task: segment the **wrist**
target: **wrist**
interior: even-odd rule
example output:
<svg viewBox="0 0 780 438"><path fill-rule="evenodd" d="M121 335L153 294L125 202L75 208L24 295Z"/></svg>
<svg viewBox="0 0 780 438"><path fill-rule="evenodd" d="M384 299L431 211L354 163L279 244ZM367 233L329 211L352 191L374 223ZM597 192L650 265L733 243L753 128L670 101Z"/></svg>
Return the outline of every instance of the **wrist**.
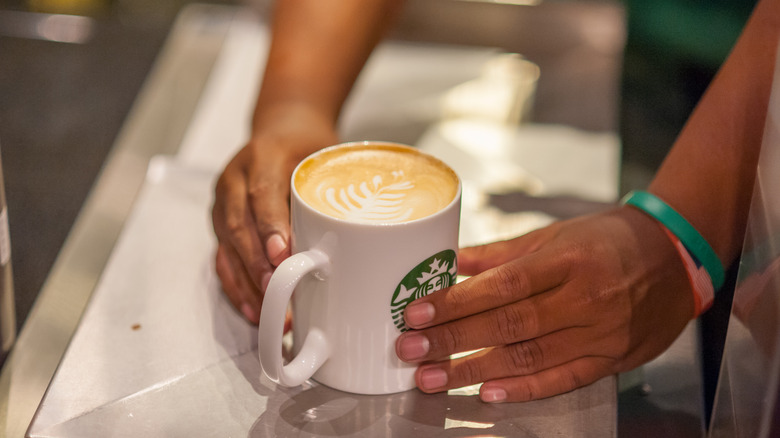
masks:
<svg viewBox="0 0 780 438"><path fill-rule="evenodd" d="M701 264L710 276L714 290L718 290L722 286L724 279L724 271L720 260L708 242L690 222L660 198L648 192L636 191L628 194L621 202L625 205L630 205L642 211L655 219L679 239L697 264Z"/></svg>
<svg viewBox="0 0 780 438"><path fill-rule="evenodd" d="M685 264L679 250L663 225L655 219L639 209L632 206L623 206L617 211L631 227L631 235L625 239L634 251L634 255L645 267L644 278L648 281L655 294L662 290L667 296L668 312L676 318L682 318L688 320L697 317L699 310L695 291Z"/></svg>
<svg viewBox="0 0 780 438"><path fill-rule="evenodd" d="M724 274L720 261L708 243L689 222L661 199L650 193L638 191L629 193L622 201L625 206L635 210L654 220L664 232L668 240L674 247L685 270L693 301L694 317L697 317L711 306L716 291L722 286Z"/></svg>
<svg viewBox="0 0 780 438"><path fill-rule="evenodd" d="M337 115L334 110L327 108L305 99L288 98L270 99L259 99L252 118L252 134L268 131L284 131L292 129L299 129L302 123L310 124L312 128L319 132L337 132Z"/></svg>
<svg viewBox="0 0 780 438"><path fill-rule="evenodd" d="M254 151L257 157L261 157L269 165L277 166L281 170L291 173L293 168L303 159L312 153L325 147L339 143L338 135L335 124L324 113L304 103L291 101L261 106L257 108L253 122L250 139L247 144L247 148Z"/></svg>

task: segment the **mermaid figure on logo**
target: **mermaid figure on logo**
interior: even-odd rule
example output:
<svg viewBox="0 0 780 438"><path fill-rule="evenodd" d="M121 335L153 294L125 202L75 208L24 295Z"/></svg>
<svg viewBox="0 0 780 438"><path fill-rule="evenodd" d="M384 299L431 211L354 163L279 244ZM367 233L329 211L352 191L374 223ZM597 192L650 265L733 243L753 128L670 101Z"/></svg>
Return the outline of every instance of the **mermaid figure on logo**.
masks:
<svg viewBox="0 0 780 438"><path fill-rule="evenodd" d="M403 318L403 311L408 304L417 299L439 290L449 287L455 283L457 276L457 258L454 250L445 250L425 260L408 273L396 289L391 300L391 313L395 326L402 332L408 331Z"/></svg>

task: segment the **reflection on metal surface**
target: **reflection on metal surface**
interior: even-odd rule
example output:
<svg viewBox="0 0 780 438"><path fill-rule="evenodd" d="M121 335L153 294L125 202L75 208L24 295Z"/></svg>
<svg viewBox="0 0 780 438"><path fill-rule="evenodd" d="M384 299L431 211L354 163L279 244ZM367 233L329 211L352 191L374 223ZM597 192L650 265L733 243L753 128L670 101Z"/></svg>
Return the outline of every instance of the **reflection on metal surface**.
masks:
<svg viewBox="0 0 780 438"><path fill-rule="evenodd" d="M385 396L364 396L335 391L321 385L315 385L292 395L286 401L277 389L272 397L269 408L255 423L251 433L260 436L260 432L266 432L268 436L385 436L475 436L511 436L515 437L550 436L611 436L614 432L611 427L596 419L604 413L596 406L585 407L569 395L530 403L490 405L481 402L475 397L454 397L443 394L423 394L416 390Z"/></svg>
<svg viewBox="0 0 780 438"><path fill-rule="evenodd" d="M509 158L518 145L515 141L515 131L502 125L477 119L462 119L456 121L446 122L440 125L440 135L450 151L436 150L437 154L448 162L464 180L477 182L484 191L490 193L504 193L521 192L540 195L545 186L538 177L530 173L517 162Z"/></svg>
<svg viewBox="0 0 780 438"><path fill-rule="evenodd" d="M152 155L176 151L225 37L224 31L203 32L206 23L222 23L221 29L227 27L235 14L235 9L211 5L193 5L183 10L172 30L171 35L124 125L110 156L63 247L0 375L0 436L16 438L24 435L81 316L132 205L132 201L143 180L149 159ZM131 405L136 399L116 402L113 407ZM144 330L134 331L127 327L128 332L141 334L149 327L141 320Z"/></svg>
<svg viewBox="0 0 780 438"><path fill-rule="evenodd" d="M448 396L474 396L478 395L482 384L481 383L458 388L454 388L447 391ZM456 359L465 357L482 350L481 348L477 350L467 351L450 355L450 359Z"/></svg>
<svg viewBox="0 0 780 438"><path fill-rule="evenodd" d="M458 393L425 394L417 389L383 396L358 395L337 391L312 381L295 388L281 388L262 376L256 350L257 332L235 311L219 288L212 262L213 238L208 232L207 210L215 174L179 164L172 158L155 158L151 167L157 175L147 179L94 294L30 428L32 437L75 436L138 436L141 431L165 431L176 436L329 436L352 437L375 436L459 436L462 431L480 426L480 432L509 436L615 436L615 381L611 376L579 390L533 403L491 405L479 401L477 387L464 388ZM130 328L141 320L142 330ZM452 427L442 434L446 423Z"/></svg>
<svg viewBox="0 0 780 438"><path fill-rule="evenodd" d="M19 38L37 39L55 42L81 44L88 42L93 36L94 19L85 16L58 14L50 14L15 11L0 11L0 35Z"/></svg>
<svg viewBox="0 0 780 438"><path fill-rule="evenodd" d="M1 368L8 353L13 345L16 337L15 301L11 262L11 250L8 223L8 216L5 193L3 174L2 160L0 160L0 366Z"/></svg>
<svg viewBox="0 0 780 438"><path fill-rule="evenodd" d="M517 124L528 119L532 108L540 71L537 65L517 54L501 54L490 60L484 67L480 77L457 86L446 93L442 100L442 114L444 119L470 118L508 124Z"/></svg>
<svg viewBox="0 0 780 438"><path fill-rule="evenodd" d="M748 223L729 323L721 371L710 430L710 437L772 437L780 435L780 418L777 414L780 394L780 202L780 186L778 182L780 178L780 68L776 68Z"/></svg>
<svg viewBox="0 0 780 438"><path fill-rule="evenodd" d="M464 118L444 122L430 128L418 143L420 148L440 157L458 173L462 180L472 181L484 192L493 194L522 192L527 194L553 196L569 195L602 202L614 202L617 196L617 173L619 157L619 141L613 133L596 133L583 131L561 125L525 124L513 126L478 119Z"/></svg>
<svg viewBox="0 0 780 438"><path fill-rule="evenodd" d="M608 377L585 388L553 398L530 403L497 405L485 404L473 396L427 395L415 390L387 397L353 396L314 384L290 391L256 378L261 373L255 351L248 351L257 339L242 339L249 331L223 296L215 293L217 286L191 273L209 270L213 278L213 267L199 259L187 267L187 257L203 257L208 250L191 251L190 244L202 245L208 234L203 196L212 188L196 188L186 176L203 177L190 166L177 167L183 173L170 181L156 176L150 184L158 191L163 184L178 195L164 200L164 214L150 215L140 200L132 211L154 235L142 239L124 238L115 249L113 267L102 268L130 206L105 210L119 188L128 186L136 193L138 166L145 166L150 154L161 149L160 139L168 140L173 153L177 137L146 118L154 118L160 125L171 125L171 117L158 114L174 91L195 99L203 86L182 90L173 85L192 82L172 73L169 65L163 78L153 81L155 92L140 100L157 102L157 113L142 105L107 168L88 207L70 239L61 266L54 273L32 320L36 325L25 329L28 345L21 356L18 348L12 357L14 375L3 373L11 382L11 397L0 394L0 404L11 399L8 417L0 409L0 428L16 432L30 421L27 412L39 400L55 364L32 351L60 333L53 350L65 347L81 309L68 313L65 323L39 329L57 305L68 308L52 297L71 299L75 291L97 290L62 363L33 426L34 436L101 436L137 436L148 430L153 434L163 430L183 436L226 435L251 436L439 436L446 423L452 426L447 435L560 436L615 436L615 378ZM255 84L258 72L236 68L221 72L223 66L252 56L265 46L254 26L233 26L191 128L203 128L183 142L178 164L204 163L212 167L221 162L203 153L230 149L231 141L210 141L242 132L243 121L224 106L214 105L215 91L228 82L239 94L250 96L246 82L234 74L245 73ZM172 41L211 60L211 44L181 30L172 33ZM387 121L393 108L369 92L361 103L369 101L379 107L377 120ZM196 368L180 380L164 380L181 373L153 374L175 366ZM133 269L120 258L126 248L138 250L134 259L144 269ZM52 367L33 373L37 378L32 386L26 368L43 360ZM148 388L156 382L171 382L139 396L125 397L137 388ZM162 61L179 60L183 53L173 50L160 57ZM417 95L411 83L387 91L398 96L400 89ZM439 59L451 52L438 47L425 48ZM459 57L456 69L446 69L461 76L465 67ZM30 395L20 403L13 386ZM195 232L184 228L188 221L200 221ZM200 119L206 108L214 108L213 118ZM67 416L87 403L85 415ZM198 212L181 209L195 199ZM221 93L217 95L234 106L233 95ZM409 47L399 47L397 51L409 60ZM170 283L154 280L161 270ZM201 306L199 312L188 312L182 306ZM355 114L365 114L365 106L355 105ZM400 63L405 72L417 63ZM113 293L122 299L99 299ZM203 19L203 14L190 14L189 18ZM132 217L125 232L131 236ZM192 147L196 141L210 149ZM476 425L488 427L478 430L466 429ZM422 85L445 88L421 80ZM609 140L605 152L615 150ZM153 295L140 298L139 290ZM132 352L124 346L141 346ZM107 366L105 360L115 360L114 366ZM94 283L103 272L100 286ZM143 330L131 329L137 322ZM194 70L185 62L187 73Z"/></svg>
<svg viewBox="0 0 780 438"><path fill-rule="evenodd" d="M496 425L493 423L488 423L460 420L447 418L445 419L444 428L445 430L457 428L480 429L488 429L493 427Z"/></svg>
<svg viewBox="0 0 780 438"><path fill-rule="evenodd" d="M454 388L447 391L447 394L451 396L475 396L479 394L480 389L482 385L481 383L477 384L471 385L459 388Z"/></svg>
<svg viewBox="0 0 780 438"><path fill-rule="evenodd" d="M86 42L91 38L93 22L91 18L80 16L58 15L49 15L41 19L36 26L37 34L43 39L56 42L73 43L81 44Z"/></svg>
<svg viewBox="0 0 780 438"><path fill-rule="evenodd" d="M592 133L556 125L525 124L513 126L481 120L460 119L443 122L430 127L417 144L420 149L439 157L457 172L463 184L463 197L460 241L463 247L516 237L549 224L556 219L548 213L559 211L563 217L583 208L592 210L592 202L566 202L567 199L613 203L617 196L619 141L613 133ZM544 196L551 202L515 203L522 208L514 210L501 209L493 200L498 195L515 195L526 194L529 200Z"/></svg>

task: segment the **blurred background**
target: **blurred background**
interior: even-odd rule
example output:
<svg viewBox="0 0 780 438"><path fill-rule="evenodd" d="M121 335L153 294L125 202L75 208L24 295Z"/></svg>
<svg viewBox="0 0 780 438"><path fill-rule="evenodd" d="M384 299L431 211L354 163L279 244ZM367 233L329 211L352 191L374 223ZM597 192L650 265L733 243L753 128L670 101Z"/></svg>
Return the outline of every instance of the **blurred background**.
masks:
<svg viewBox="0 0 780 438"><path fill-rule="evenodd" d="M165 41L177 14L190 0L0 0L0 142L10 225L17 328L21 328L109 152L132 105ZM597 114L571 122L579 128L594 131L618 131L622 145L621 193L646 185L680 130L687 117L733 45L755 2L751 0L569 0L565 3L599 4L614 3L624 8L626 29L614 110L605 109L606 121ZM432 20L450 20L447 41L494 43L490 33L520 26L503 18L500 23L482 23L483 39L468 28L471 8L493 8L497 14L486 13L483 17L502 17L503 8L537 8L480 1L477 7L464 0L412 0L392 38L415 39L422 26L428 29L425 38L437 40ZM546 122L542 109L530 115L533 121ZM242 4L236 1L218 0L207 3ZM457 41L457 35L469 35L468 41ZM540 0L546 3L560 3L564 0ZM442 10L451 11L451 17L437 12ZM461 6L443 9L447 3ZM596 19L593 30L598 32L599 23ZM532 53L523 53L536 63ZM568 87L586 87L575 82Z"/></svg>

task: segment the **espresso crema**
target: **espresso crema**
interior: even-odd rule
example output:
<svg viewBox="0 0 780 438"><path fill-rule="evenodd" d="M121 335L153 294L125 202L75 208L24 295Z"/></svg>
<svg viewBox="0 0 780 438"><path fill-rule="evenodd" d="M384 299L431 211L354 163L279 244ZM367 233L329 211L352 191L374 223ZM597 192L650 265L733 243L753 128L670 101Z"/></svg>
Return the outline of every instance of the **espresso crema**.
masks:
<svg viewBox="0 0 780 438"><path fill-rule="evenodd" d="M329 216L355 222L395 223L409 221L425 217L435 213L450 204L457 194L459 183L457 175L447 166L437 159L422 153L408 146L381 143L348 145L325 150L306 159L298 168L294 178L295 190L309 206Z"/></svg>

